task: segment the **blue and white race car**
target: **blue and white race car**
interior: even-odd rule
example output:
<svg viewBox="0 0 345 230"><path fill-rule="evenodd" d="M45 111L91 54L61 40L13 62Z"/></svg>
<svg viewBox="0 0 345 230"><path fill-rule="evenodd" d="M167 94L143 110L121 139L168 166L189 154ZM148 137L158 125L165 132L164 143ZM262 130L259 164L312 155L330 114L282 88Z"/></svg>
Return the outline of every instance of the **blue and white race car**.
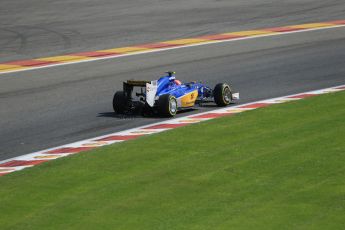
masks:
<svg viewBox="0 0 345 230"><path fill-rule="evenodd" d="M205 103L215 102L220 107L228 105L239 98L239 93L233 93L231 87L225 83L219 83L213 89L201 83L191 82L182 84L180 81L175 78L175 72L165 72L168 74L154 81L130 80L123 83L123 90L116 92L113 98L113 108L116 113L123 114L133 113L135 111L139 111L143 114L158 114L164 116L175 116L178 111L185 109L193 108L196 105L202 106Z"/></svg>

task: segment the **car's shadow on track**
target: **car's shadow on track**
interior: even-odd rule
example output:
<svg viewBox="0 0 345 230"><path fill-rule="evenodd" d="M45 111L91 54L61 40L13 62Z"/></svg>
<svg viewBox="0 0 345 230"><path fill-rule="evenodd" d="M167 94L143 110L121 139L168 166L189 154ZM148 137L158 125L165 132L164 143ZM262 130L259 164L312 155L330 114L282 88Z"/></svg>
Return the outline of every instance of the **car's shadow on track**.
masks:
<svg viewBox="0 0 345 230"><path fill-rule="evenodd" d="M98 113L97 117L115 118L120 119L127 119L140 118L144 117L140 114L118 114L114 112L100 112L102 113Z"/></svg>
<svg viewBox="0 0 345 230"><path fill-rule="evenodd" d="M146 114L144 115L140 113L121 114L118 114L114 112L100 112L102 113L98 113L97 117L113 118L122 119L126 119L145 118L152 119L163 118L168 118L157 114ZM192 109L187 109L180 111L178 111L177 116L180 115L188 115L188 113L193 113L191 112L198 110L196 109L190 108Z"/></svg>
<svg viewBox="0 0 345 230"><path fill-rule="evenodd" d="M114 112L100 112L102 113L98 113L97 117L115 118L118 119L129 119L146 118L151 119L164 118L164 117L154 114L146 115L134 113L126 114L118 114Z"/></svg>
<svg viewBox="0 0 345 230"><path fill-rule="evenodd" d="M198 108L217 108L218 106L214 104L203 104L203 105Z"/></svg>

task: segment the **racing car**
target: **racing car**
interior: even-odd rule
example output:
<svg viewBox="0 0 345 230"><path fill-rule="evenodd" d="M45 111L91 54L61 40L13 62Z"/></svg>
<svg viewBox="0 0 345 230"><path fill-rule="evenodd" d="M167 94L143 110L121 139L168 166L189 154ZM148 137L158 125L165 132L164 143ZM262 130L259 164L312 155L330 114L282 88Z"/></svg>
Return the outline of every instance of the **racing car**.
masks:
<svg viewBox="0 0 345 230"><path fill-rule="evenodd" d="M132 113L135 111L140 111L143 115L148 114L157 114L161 116L174 117L178 111L195 107L195 105L201 106L205 103L216 103L216 105L220 107L227 106L235 100L239 99L239 93L233 93L230 85L223 83L217 84L213 89L201 83L193 82L183 83L175 78L175 72L169 71L166 75L154 81L130 80L123 82L123 90L115 92L113 99L113 109L118 114L125 114Z"/></svg>

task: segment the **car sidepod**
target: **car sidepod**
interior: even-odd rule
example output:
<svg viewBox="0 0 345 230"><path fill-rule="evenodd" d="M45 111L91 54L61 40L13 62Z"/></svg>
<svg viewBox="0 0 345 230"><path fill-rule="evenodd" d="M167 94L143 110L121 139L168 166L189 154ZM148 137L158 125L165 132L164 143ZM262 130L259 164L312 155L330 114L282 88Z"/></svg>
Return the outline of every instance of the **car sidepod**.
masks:
<svg viewBox="0 0 345 230"><path fill-rule="evenodd" d="M183 108L193 107L198 96L198 90L196 89L190 92L187 92L182 96L178 98L177 97L178 107Z"/></svg>
<svg viewBox="0 0 345 230"><path fill-rule="evenodd" d="M173 86L160 91L158 94L159 98L160 97L167 94L172 95L177 99L177 103L178 109L193 107L198 97L198 89L196 86L192 85L187 85L189 86L184 85L180 85L178 86Z"/></svg>

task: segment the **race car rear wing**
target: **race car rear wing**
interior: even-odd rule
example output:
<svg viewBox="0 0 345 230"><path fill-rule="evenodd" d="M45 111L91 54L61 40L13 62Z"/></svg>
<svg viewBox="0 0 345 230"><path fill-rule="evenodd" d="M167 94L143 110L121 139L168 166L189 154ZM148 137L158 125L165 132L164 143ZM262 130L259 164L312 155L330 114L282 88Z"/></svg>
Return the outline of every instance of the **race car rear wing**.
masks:
<svg viewBox="0 0 345 230"><path fill-rule="evenodd" d="M141 92L142 93L136 93L137 96L141 96L145 97L145 99L148 105L152 107L153 107L155 102L155 98L158 86L157 85L157 80L153 81L139 80L128 80L125 82L123 82L123 88L125 95L126 98L131 99L132 97L133 88L136 87L142 87ZM145 92L144 93L143 88L145 88Z"/></svg>
<svg viewBox="0 0 345 230"><path fill-rule="evenodd" d="M126 80L128 81L123 83L129 86L133 86L146 87L146 83L151 83L151 81L143 80Z"/></svg>
<svg viewBox="0 0 345 230"><path fill-rule="evenodd" d="M125 82L123 82L123 90L125 94L125 97L129 99L132 97L133 88L136 87L140 87L145 88L147 83L151 83L151 81L141 80L128 80ZM141 94L143 94L142 92Z"/></svg>

